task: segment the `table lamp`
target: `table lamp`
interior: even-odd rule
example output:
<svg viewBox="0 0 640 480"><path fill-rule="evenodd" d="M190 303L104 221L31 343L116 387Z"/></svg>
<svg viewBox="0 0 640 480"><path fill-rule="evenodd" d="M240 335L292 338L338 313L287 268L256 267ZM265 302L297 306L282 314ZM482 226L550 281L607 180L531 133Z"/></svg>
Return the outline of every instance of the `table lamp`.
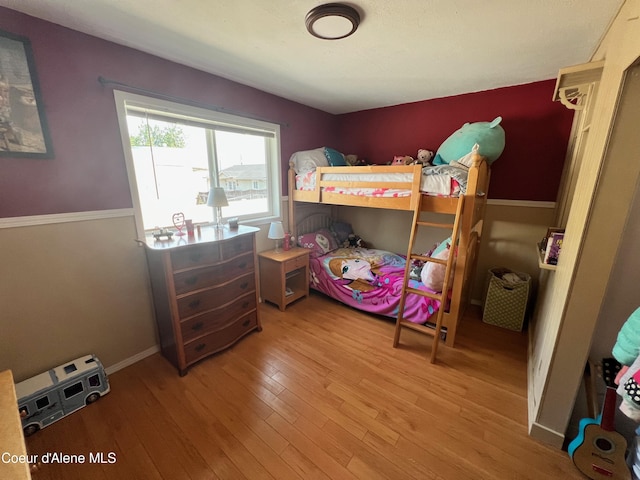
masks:
<svg viewBox="0 0 640 480"><path fill-rule="evenodd" d="M275 252L278 253L282 252L281 243L285 236L285 234L282 223L283 222L277 221L275 222L271 222L268 234L268 239L275 239L276 243Z"/></svg>
<svg viewBox="0 0 640 480"><path fill-rule="evenodd" d="M207 206L214 207L215 213L215 229L223 229L221 208L229 205L225 193L224 189L221 187L214 187L210 189L207 202Z"/></svg>

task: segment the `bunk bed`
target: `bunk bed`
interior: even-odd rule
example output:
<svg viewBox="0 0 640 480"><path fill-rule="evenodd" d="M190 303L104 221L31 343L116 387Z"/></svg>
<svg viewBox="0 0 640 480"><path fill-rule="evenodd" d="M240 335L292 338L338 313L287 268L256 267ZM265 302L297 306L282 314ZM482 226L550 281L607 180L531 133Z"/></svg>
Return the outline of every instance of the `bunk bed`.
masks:
<svg viewBox="0 0 640 480"><path fill-rule="evenodd" d="M461 193L452 195L433 194L423 191L425 185L422 165L412 165L384 166L380 165L328 167L320 166L301 174L291 161L288 178L289 194L289 225L295 238L318 228L318 224L296 223L296 202L346 206L360 206L385 209L413 211L415 219L425 212L453 215L459 228L457 253L451 267L453 271L442 320L442 330L447 346L454 345L458 325L468 303L481 236L490 175L489 167L485 159L473 151L467 157L466 187ZM411 310L411 305L406 305L404 319L415 315ZM430 324L428 315L424 315L422 320L410 319L416 323ZM314 177L312 181L303 179L302 183L306 183L307 189L300 189L302 176ZM460 195L464 198L459 202ZM412 285L417 289L422 287Z"/></svg>

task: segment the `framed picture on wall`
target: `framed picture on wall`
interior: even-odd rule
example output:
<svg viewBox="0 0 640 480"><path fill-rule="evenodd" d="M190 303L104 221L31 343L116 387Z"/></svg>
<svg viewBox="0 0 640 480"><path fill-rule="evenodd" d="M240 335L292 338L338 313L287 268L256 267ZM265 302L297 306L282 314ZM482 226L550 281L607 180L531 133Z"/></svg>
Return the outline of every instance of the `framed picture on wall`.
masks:
<svg viewBox="0 0 640 480"><path fill-rule="evenodd" d="M52 157L51 143L45 118L42 100L30 43L28 39L0 30L0 157L47 158Z"/></svg>

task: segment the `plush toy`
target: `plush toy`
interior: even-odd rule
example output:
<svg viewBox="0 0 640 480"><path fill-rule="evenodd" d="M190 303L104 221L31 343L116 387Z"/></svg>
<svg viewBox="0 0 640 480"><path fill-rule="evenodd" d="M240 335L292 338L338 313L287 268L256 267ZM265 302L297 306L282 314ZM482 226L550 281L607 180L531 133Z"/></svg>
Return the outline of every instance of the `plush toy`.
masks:
<svg viewBox="0 0 640 480"><path fill-rule="evenodd" d="M413 157L407 156L401 156L395 155L391 164L392 165L411 165L414 161Z"/></svg>
<svg viewBox="0 0 640 480"><path fill-rule="evenodd" d="M616 377L615 381L618 386L617 393L621 396L623 400L619 408L625 415L634 420L640 421L640 308L637 308L625 322L618 334L616 342L612 350L613 357L623 366Z"/></svg>
<svg viewBox="0 0 640 480"><path fill-rule="evenodd" d="M364 159L358 158L358 156L354 154L347 154L349 155L345 155L345 160L348 166L362 166L367 165L367 161Z"/></svg>
<svg viewBox="0 0 640 480"><path fill-rule="evenodd" d="M453 161L457 161L469 153L475 144L479 144L479 149L478 153L486 158L489 164L493 163L502 153L505 147L505 134L504 130L500 125L503 117L498 117L490 122L486 122L466 123L458 130L449 136L440 146L434 158L432 164L437 165L448 164Z"/></svg>
<svg viewBox="0 0 640 480"><path fill-rule="evenodd" d="M360 247L362 248L366 248L366 244L362 238L355 234L351 233L343 243L342 246L344 248L356 248Z"/></svg>
<svg viewBox="0 0 640 480"><path fill-rule="evenodd" d="M434 156L434 152L430 150L424 149L419 149L417 153L417 157L416 162L418 162L425 166L430 164L431 161Z"/></svg>

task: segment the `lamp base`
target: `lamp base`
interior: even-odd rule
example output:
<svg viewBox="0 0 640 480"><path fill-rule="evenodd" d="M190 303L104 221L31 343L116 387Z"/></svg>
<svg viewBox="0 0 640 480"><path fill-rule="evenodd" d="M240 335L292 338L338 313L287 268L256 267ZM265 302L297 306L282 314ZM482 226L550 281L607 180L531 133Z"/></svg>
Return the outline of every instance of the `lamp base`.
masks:
<svg viewBox="0 0 640 480"><path fill-rule="evenodd" d="M282 248L282 241L278 239L275 242L275 250L274 248L275 253L282 253L283 249Z"/></svg>
<svg viewBox="0 0 640 480"><path fill-rule="evenodd" d="M216 219L214 226L216 230L222 230L224 227L221 210L221 207L216 207L216 212L215 221Z"/></svg>

